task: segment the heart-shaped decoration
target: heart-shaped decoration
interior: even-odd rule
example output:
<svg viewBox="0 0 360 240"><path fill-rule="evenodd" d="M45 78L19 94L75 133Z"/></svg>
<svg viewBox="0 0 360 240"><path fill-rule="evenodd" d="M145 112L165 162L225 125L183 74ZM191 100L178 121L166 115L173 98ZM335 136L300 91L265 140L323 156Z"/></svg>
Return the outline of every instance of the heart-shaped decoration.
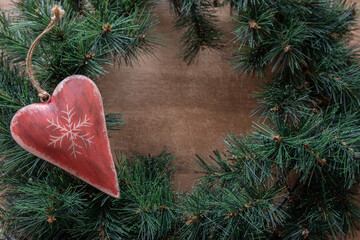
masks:
<svg viewBox="0 0 360 240"><path fill-rule="evenodd" d="M11 132L14 139L19 145L29 152L61 168L107 194L115 198L119 197L118 181L107 133L102 101L100 93L94 82L85 76L75 75L67 78L58 84L49 102L31 104L19 110L14 116L11 122Z"/></svg>

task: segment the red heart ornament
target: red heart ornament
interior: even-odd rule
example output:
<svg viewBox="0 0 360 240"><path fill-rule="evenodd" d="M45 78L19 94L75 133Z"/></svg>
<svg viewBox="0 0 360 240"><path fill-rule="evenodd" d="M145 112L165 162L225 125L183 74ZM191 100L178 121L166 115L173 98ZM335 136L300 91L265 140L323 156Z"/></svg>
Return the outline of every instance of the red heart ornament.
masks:
<svg viewBox="0 0 360 240"><path fill-rule="evenodd" d="M31 153L61 168L107 194L115 198L119 197L118 181L107 133L102 101L100 93L94 82L85 76L77 75L73 75L63 80L55 89L49 102L31 104L19 110L14 116L11 122L11 130L12 136L17 143L26 150Z"/></svg>

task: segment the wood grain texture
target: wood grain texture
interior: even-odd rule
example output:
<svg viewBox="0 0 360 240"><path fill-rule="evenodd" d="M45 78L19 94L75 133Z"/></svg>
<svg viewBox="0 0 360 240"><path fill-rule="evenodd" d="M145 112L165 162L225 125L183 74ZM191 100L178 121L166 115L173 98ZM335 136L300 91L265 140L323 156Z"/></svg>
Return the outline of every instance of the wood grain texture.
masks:
<svg viewBox="0 0 360 240"><path fill-rule="evenodd" d="M154 30L153 34L163 34L161 41L165 43L167 47L158 47L154 56L144 57L140 63L131 67L122 65L108 68L109 73L97 83L104 99L105 113L119 112L124 114L125 125L121 131L110 131L110 141L113 149L130 154L134 151L144 154L156 154L165 147L177 157L173 163L175 170L175 177L174 181L180 190L184 190L194 182L200 175L193 172L197 168L194 159L196 153L206 157L216 149L224 152L225 146L222 141L225 135L230 131L236 134L245 133L251 129L252 123L251 112L258 104L252 96L258 89L260 81L257 77L238 74L230 70L234 67L231 64L233 50L231 44L227 44L222 51L214 51L210 49L203 49L194 63L189 66L180 59L177 55L181 47L179 40L183 32L173 30L174 17L171 13L168 2L161 2L154 7L154 12L158 14L160 23ZM231 31L233 25L228 9L218 9L219 27L226 32ZM232 39L232 35L228 33L223 38L224 43L228 43Z"/></svg>

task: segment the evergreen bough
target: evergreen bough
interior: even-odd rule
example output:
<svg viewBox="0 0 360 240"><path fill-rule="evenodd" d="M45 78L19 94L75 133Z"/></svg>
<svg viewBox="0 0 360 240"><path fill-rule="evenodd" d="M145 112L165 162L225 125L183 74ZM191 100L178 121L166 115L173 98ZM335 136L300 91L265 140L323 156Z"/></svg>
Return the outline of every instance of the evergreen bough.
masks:
<svg viewBox="0 0 360 240"><path fill-rule="evenodd" d="M129 157L118 156L117 168L121 192L120 199L113 199L20 148L12 139L9 128L10 121L15 112L23 106L40 101L21 70L31 41L49 24L52 1L17 1L17 10L10 14L2 13L0 19L0 47L2 54L0 61L0 131L1 151L0 226L5 238L26 239L336 239L349 236L358 229L360 219L359 190L360 154L360 73L358 53L348 44L356 25L356 7L343 0L301 0L297 1L279 0L228 0L221 4L231 8L234 25L233 37L235 71L258 74L264 81L261 91L253 95L261 103L254 113L259 119L250 133L238 136L232 132L223 140L227 148L224 154L216 151L208 158L196 155L196 161L203 175L191 191L176 194L172 182L173 171L169 166L174 157L164 151L155 156L135 154ZM150 8L157 2L141 0L108 1L90 0L86 1L60 1L67 14L56 28L41 40L33 59L38 78L49 92L61 80L72 74L83 74L96 79L105 73L104 66L114 61L130 65L146 54L151 54L156 46L160 45L159 36L150 33L158 21ZM218 3L205 0L172 0L176 30L184 29L179 56L190 65L204 48L220 49L223 45L220 37L224 34L217 27L214 7ZM106 116L108 129L120 129L123 124L120 113L113 113Z"/></svg>

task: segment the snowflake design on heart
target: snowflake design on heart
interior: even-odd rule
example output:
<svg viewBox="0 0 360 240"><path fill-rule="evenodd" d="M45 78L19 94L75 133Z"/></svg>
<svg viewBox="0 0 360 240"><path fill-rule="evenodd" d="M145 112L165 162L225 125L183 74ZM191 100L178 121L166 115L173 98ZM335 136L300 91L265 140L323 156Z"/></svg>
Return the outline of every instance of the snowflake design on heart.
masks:
<svg viewBox="0 0 360 240"><path fill-rule="evenodd" d="M58 145L61 148L64 141L70 142L69 143L68 151L70 151L70 155L76 158L77 154L81 154L80 149L83 149L82 145L87 149L89 146L90 148L93 143L92 139L96 136L94 135L90 137L88 132L86 132L86 128L90 127L93 125L90 121L90 118L85 114L84 118L79 117L76 124L73 119L76 112L73 106L70 110L68 104L66 107L66 111L60 111L63 113L59 121L59 115L56 116L56 119L46 120L50 123L46 128L52 128L52 131L59 133L56 135L50 135L50 142L47 146L53 146L55 149Z"/></svg>

